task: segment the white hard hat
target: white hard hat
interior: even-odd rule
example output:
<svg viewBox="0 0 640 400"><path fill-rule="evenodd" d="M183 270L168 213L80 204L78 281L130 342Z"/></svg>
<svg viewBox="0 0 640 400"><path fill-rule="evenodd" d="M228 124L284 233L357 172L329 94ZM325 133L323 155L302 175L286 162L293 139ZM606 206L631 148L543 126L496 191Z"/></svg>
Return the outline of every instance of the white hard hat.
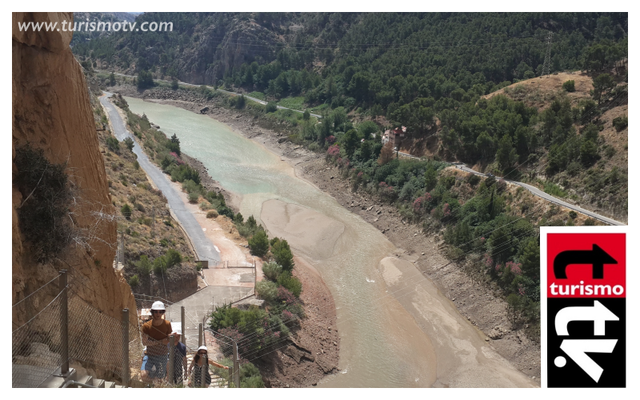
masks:
<svg viewBox="0 0 640 400"><path fill-rule="evenodd" d="M198 351L203 350L208 351L206 346L202 345L204 346L200 346L198 349Z"/></svg>
<svg viewBox="0 0 640 400"><path fill-rule="evenodd" d="M164 303L160 301L157 301L152 304L151 310L163 310L164 312L165 308Z"/></svg>

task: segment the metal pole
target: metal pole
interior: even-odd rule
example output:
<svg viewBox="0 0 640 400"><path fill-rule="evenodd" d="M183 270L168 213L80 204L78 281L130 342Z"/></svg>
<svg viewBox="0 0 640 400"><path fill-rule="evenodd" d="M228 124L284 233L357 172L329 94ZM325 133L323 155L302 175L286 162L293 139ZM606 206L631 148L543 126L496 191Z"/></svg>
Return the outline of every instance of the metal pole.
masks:
<svg viewBox="0 0 640 400"><path fill-rule="evenodd" d="M203 338L203 324L201 323L199 323L198 338L198 347L202 346Z"/></svg>
<svg viewBox="0 0 640 400"><path fill-rule="evenodd" d="M238 349L236 341L233 341L233 365L234 373L233 375L236 388L240 388L239 364Z"/></svg>
<svg viewBox="0 0 640 400"><path fill-rule="evenodd" d="M123 342L122 351L123 364L122 367L122 381L124 387L128 387L130 380L129 357L129 312L128 308L122 309L122 318L121 322L122 328L122 344Z"/></svg>
<svg viewBox="0 0 640 400"><path fill-rule="evenodd" d="M175 379L175 371L174 367L175 357L175 337L174 335L170 335L169 340L170 344L168 368L167 373L169 381L170 384L174 384Z"/></svg>
<svg viewBox="0 0 640 400"><path fill-rule="evenodd" d="M203 355L202 357L203 361L203 365L201 369L201 387L206 387L206 374L208 367L208 357L207 355Z"/></svg>
<svg viewBox="0 0 640 400"><path fill-rule="evenodd" d="M61 322L61 359L62 363L60 369L61 375L66 376L69 372L68 342L68 303L67 280L67 269L59 270L60 275L59 280L59 286L61 294L61 310L60 314Z"/></svg>
<svg viewBox="0 0 640 400"><path fill-rule="evenodd" d="M185 317L185 307L183 306L181 306L181 327L182 333L181 338L181 342L186 345L186 335L185 326L186 322Z"/></svg>

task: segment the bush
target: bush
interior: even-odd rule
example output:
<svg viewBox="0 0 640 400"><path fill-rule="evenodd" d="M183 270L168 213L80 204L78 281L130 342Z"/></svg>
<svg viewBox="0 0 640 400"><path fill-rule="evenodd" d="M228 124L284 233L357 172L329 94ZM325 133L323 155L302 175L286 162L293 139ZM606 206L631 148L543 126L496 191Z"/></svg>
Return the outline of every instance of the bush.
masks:
<svg viewBox="0 0 640 400"><path fill-rule="evenodd" d="M278 284L274 282L268 281L261 281L256 283L256 291L259 297L269 303L273 303L277 299L278 289Z"/></svg>
<svg viewBox="0 0 640 400"><path fill-rule="evenodd" d="M17 211L21 230L27 241L33 244L33 252L36 259L41 262L57 254L71 241L73 233L68 214L72 198L72 193L69 186L64 164L52 164L44 156L43 150L34 150L30 147L23 147L16 150L13 183L22 195L22 202Z"/></svg>
<svg viewBox="0 0 640 400"><path fill-rule="evenodd" d="M147 255L141 255L139 261L137 262L133 262L136 267L139 274L143 276L148 276L151 271L153 266Z"/></svg>
<svg viewBox="0 0 640 400"><path fill-rule="evenodd" d="M266 113L272 113L277 111L277 106L275 102L268 102L265 109Z"/></svg>
<svg viewBox="0 0 640 400"><path fill-rule="evenodd" d="M207 212L206 217L207 218L214 218L218 217L218 212L215 210L211 210Z"/></svg>
<svg viewBox="0 0 640 400"><path fill-rule="evenodd" d="M163 256L160 256L153 261L153 271L157 274L159 275L167 271L165 260Z"/></svg>
<svg viewBox="0 0 640 400"><path fill-rule="evenodd" d="M242 109L245 107L246 103L246 98L242 95L240 95L240 96L236 98L235 105L236 108L238 109Z"/></svg>
<svg viewBox="0 0 640 400"><path fill-rule="evenodd" d="M125 218L129 220L132 214L132 210L130 206L128 204L124 204L120 209L122 214Z"/></svg>
<svg viewBox="0 0 640 400"><path fill-rule="evenodd" d="M134 146L135 142L129 137L126 137L123 142L128 150L131 151L133 151Z"/></svg>
<svg viewBox="0 0 640 400"><path fill-rule="evenodd" d="M564 90L565 90L568 92L575 92L575 81L573 80L569 80L565 82L564 82L562 86Z"/></svg>
<svg viewBox="0 0 640 400"><path fill-rule="evenodd" d="M133 288L139 285L139 280L138 275L133 275L129 280L129 285Z"/></svg>
<svg viewBox="0 0 640 400"><path fill-rule="evenodd" d="M195 204L198 202L199 198L199 193L195 192L192 192L188 194L188 197L189 203L194 204Z"/></svg>
<svg viewBox="0 0 640 400"><path fill-rule="evenodd" d="M278 278L278 284L279 284L291 292L294 296L299 297L301 293L302 289L302 285L298 278L291 275L290 271L284 271Z"/></svg>
<svg viewBox="0 0 640 400"><path fill-rule="evenodd" d="M294 266L293 255L287 241L285 240L278 240L272 247L271 251L277 264L281 265L284 271L291 271Z"/></svg>
<svg viewBox="0 0 640 400"><path fill-rule="evenodd" d="M106 144L108 148L111 152L118 153L119 151L119 142L115 137L111 136L108 136L106 140Z"/></svg>
<svg viewBox="0 0 640 400"><path fill-rule="evenodd" d="M169 249L165 254L165 258L166 268L170 268L181 263L182 262L182 258L181 254L177 250L171 249Z"/></svg>
<svg viewBox="0 0 640 400"><path fill-rule="evenodd" d="M628 126L628 117L624 116L626 117L618 117L614 118L612 122L616 130L617 131L619 132Z"/></svg>
<svg viewBox="0 0 640 400"><path fill-rule="evenodd" d="M267 235L264 231L261 230L258 232L248 240L248 244L251 251L251 254L260 257L264 257L267 253L269 249L269 243Z"/></svg>
<svg viewBox="0 0 640 400"><path fill-rule="evenodd" d="M268 262L263 264L262 269L263 272L266 278L270 280L276 282L279 276L282 272L282 266L281 266L274 262Z"/></svg>

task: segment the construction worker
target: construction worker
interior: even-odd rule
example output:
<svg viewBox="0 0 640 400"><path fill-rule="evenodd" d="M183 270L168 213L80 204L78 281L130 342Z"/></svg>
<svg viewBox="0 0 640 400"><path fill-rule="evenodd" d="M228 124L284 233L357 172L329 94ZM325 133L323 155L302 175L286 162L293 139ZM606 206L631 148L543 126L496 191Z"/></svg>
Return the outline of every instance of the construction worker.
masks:
<svg viewBox="0 0 640 400"><path fill-rule="evenodd" d="M147 348L147 354L148 358L145 367L149 379L164 379L166 375L166 368L168 360L168 352L169 336L172 331L171 322L164 320L165 306L161 301L155 301L151 307L152 319L142 325L142 335L143 343ZM155 366L155 372L152 370Z"/></svg>

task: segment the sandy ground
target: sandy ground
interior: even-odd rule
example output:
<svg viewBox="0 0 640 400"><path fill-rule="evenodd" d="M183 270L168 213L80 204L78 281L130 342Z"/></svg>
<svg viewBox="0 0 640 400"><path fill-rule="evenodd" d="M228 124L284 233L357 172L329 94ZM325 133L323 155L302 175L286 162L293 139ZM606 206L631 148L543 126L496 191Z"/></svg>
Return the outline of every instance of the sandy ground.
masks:
<svg viewBox="0 0 640 400"><path fill-rule="evenodd" d="M183 192L180 183L172 182L174 189L179 192L187 210L191 212L203 230L205 234L218 249L223 262L219 267L212 266L202 270L202 276L206 285L225 286L254 287L253 270L249 268L227 268L223 266L256 264L258 272L258 280L262 280L262 260L251 255L247 245L247 240L239 235L232 221L223 215L215 218L206 218L207 211L201 210L198 204L189 203L187 194ZM250 274L252 279L248 279L247 274Z"/></svg>

